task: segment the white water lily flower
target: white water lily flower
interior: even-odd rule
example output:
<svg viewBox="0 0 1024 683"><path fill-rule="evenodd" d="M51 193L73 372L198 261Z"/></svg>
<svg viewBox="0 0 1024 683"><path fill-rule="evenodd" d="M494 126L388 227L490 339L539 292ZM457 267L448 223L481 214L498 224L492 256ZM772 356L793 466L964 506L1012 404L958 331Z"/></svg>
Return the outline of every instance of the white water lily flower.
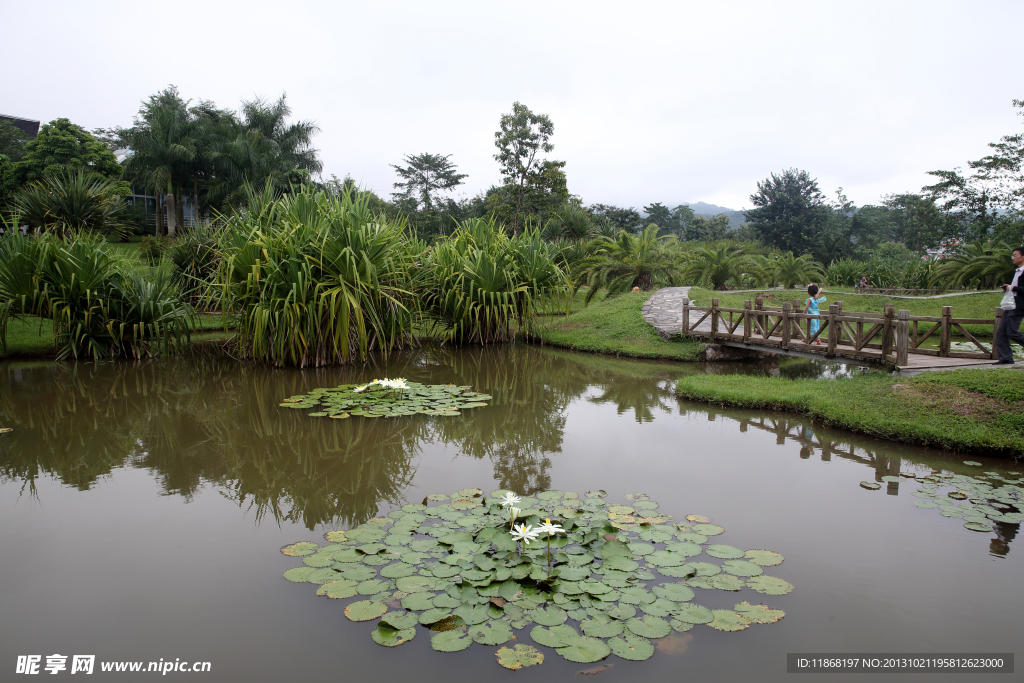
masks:
<svg viewBox="0 0 1024 683"><path fill-rule="evenodd" d="M529 545L530 542L534 540L539 536L539 532L529 525L520 525L515 525L514 530L510 532L513 538L518 541L523 541L525 545Z"/></svg>
<svg viewBox="0 0 1024 683"><path fill-rule="evenodd" d="M505 492L501 498L501 505L504 507L509 507L521 502L521 498L515 494L510 492Z"/></svg>
<svg viewBox="0 0 1024 683"><path fill-rule="evenodd" d="M523 511L519 508L513 506L513 507L510 508L510 517L513 519L517 518L522 512Z"/></svg>
<svg viewBox="0 0 1024 683"><path fill-rule="evenodd" d="M549 535L563 534L567 533L560 525L552 523L550 519L546 519L544 524L539 525L536 530L540 533L545 533Z"/></svg>

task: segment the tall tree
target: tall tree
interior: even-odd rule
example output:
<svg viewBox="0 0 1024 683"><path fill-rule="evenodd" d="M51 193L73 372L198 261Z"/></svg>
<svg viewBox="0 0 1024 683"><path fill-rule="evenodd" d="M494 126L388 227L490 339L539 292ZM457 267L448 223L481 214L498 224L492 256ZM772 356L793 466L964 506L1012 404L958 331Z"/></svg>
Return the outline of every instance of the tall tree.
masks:
<svg viewBox="0 0 1024 683"><path fill-rule="evenodd" d="M632 206L628 209L612 205L594 204L587 208L593 216L598 229L606 236L613 237L619 232L624 230L629 233L638 233L645 226L642 216Z"/></svg>
<svg viewBox="0 0 1024 683"><path fill-rule="evenodd" d="M122 170L115 156L105 145L84 129L65 118L58 118L42 126L37 137L25 143L23 156L15 165L14 171L18 185L40 180L46 175L78 170L97 173L108 178L117 179L121 177Z"/></svg>
<svg viewBox="0 0 1024 683"><path fill-rule="evenodd" d="M391 165L403 181L392 184L399 192L392 193L392 197L399 203L415 210L434 211L437 193L453 191L468 175L458 173L456 165L449 160L451 155L424 153L417 155L405 155L404 160L407 166Z"/></svg>
<svg viewBox="0 0 1024 683"><path fill-rule="evenodd" d="M493 157L498 161L508 193L514 199L515 207L512 222L513 234L518 234L525 196L531 182L536 185L540 176L551 169L544 166L537 154L551 152L555 147L548 141L553 134L553 124L547 115L533 113L528 107L516 101L512 107L512 112L501 117L499 129L495 134L495 145L500 152Z"/></svg>
<svg viewBox="0 0 1024 683"><path fill-rule="evenodd" d="M24 147L29 138L23 131L18 128L10 121L0 121L0 155L6 156L13 162L19 161L24 153Z"/></svg>
<svg viewBox="0 0 1024 683"><path fill-rule="evenodd" d="M676 217L670 209L659 202L655 202L650 205L642 207L647 216L646 222L648 225L653 223L659 227L659 231L663 234L679 234L680 230L680 226Z"/></svg>
<svg viewBox="0 0 1024 683"><path fill-rule="evenodd" d="M948 216L950 228L958 228L956 236L969 241L988 239L997 231L1005 235L1006 223L1018 225L1024 221L1024 134L1004 136L999 142L989 144L992 154L967 164L973 173L966 175L960 168L928 172L939 180L923 189ZM1024 116L1024 100L1015 100L1011 104L1021 110L1018 114Z"/></svg>
<svg viewBox="0 0 1024 683"><path fill-rule="evenodd" d="M831 211L815 180L805 171L793 168L771 176L757 184L758 191L749 197L755 208L745 212L745 217L756 235L764 244L800 254L809 250L829 219Z"/></svg>

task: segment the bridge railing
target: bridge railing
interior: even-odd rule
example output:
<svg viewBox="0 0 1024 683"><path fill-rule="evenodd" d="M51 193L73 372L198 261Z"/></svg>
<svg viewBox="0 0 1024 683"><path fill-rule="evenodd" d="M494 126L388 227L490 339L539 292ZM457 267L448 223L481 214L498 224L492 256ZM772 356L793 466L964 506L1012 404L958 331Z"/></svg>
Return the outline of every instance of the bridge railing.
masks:
<svg viewBox="0 0 1024 683"><path fill-rule="evenodd" d="M697 306L684 296L681 333L685 336L706 338L711 341L738 342L755 347L790 349L832 356L846 356L887 362L906 367L910 354L957 358L998 359L995 348L986 349L976 336L966 329L966 325L992 326L993 338L1004 311L996 307L993 318L953 318L952 306L943 306L941 316L912 316L908 310L898 310L887 304L883 313L843 311L842 301L829 306L827 313L811 314L801 312L801 301L784 302L781 307L765 306L762 299L746 300L742 309L721 306L718 298L713 298L710 306ZM952 350L954 332L959 333L973 348L968 351ZM925 342L934 338L936 346L925 346Z"/></svg>

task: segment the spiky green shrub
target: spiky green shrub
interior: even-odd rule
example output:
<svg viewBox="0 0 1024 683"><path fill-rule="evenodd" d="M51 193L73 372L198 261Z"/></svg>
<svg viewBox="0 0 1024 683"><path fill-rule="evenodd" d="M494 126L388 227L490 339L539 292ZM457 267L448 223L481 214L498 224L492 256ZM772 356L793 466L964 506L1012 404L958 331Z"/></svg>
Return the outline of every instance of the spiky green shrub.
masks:
<svg viewBox="0 0 1024 683"><path fill-rule="evenodd" d="M9 232L0 238L0 348L6 348L6 329L9 316L32 315L50 319L53 324L59 358L86 358L97 359L128 356L137 358L180 349L189 339L191 309L181 302L165 274L159 270L153 282L144 280L117 257L112 256L104 239L84 233L68 235L66 241L51 233L35 238Z"/></svg>
<svg viewBox="0 0 1024 683"><path fill-rule="evenodd" d="M215 229L203 227L194 227L180 232L165 252L172 266L172 281L184 299L195 305L200 304L210 290L210 286L220 266L222 254L219 242L219 234Z"/></svg>
<svg viewBox="0 0 1024 683"><path fill-rule="evenodd" d="M460 343L489 343L510 341L518 331L530 334L537 314L552 304L557 304L569 294L571 286L565 271L558 263L560 249L543 239L535 227L511 238L493 221L470 219L463 222L450 237L434 245L424 256L427 284L423 300L423 312L444 340Z"/></svg>
<svg viewBox="0 0 1024 683"><path fill-rule="evenodd" d="M597 237L588 248L592 255L579 262L576 274L577 282L585 284L590 288L585 300L588 304L600 289L606 289L609 296L628 291L635 287L645 291L652 289L657 285L676 285L682 280L683 254L676 249L678 239L673 235L658 237L658 226L650 225L639 236L621 230L615 237Z"/></svg>
<svg viewBox="0 0 1024 683"><path fill-rule="evenodd" d="M27 185L15 194L12 202L14 211L20 214L22 224L43 231L53 232L62 237L85 231L100 234L121 237L130 231L128 209L122 197L126 189L125 183L109 179L99 174L80 170L45 175L42 180Z"/></svg>
<svg viewBox="0 0 1024 683"><path fill-rule="evenodd" d="M391 350L411 342L416 303L413 294L413 248L404 223L372 212L365 196L308 190L277 198L269 187L261 194L249 189L246 210L227 219L220 249L222 256L216 278L223 313L238 315L237 352L242 356L282 366L316 366L365 360L372 349L386 355Z"/></svg>
<svg viewBox="0 0 1024 683"><path fill-rule="evenodd" d="M967 244L953 258L941 260L931 273L931 281L945 287L953 288L976 287L980 289L1010 282L1014 271L1010 256L1013 247L1004 243L987 243Z"/></svg>

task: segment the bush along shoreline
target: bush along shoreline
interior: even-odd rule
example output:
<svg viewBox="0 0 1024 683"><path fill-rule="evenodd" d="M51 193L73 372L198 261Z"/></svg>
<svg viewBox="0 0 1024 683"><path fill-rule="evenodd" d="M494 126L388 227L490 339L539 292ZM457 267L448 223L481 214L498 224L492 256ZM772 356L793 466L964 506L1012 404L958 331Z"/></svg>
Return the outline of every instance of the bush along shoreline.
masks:
<svg viewBox="0 0 1024 683"><path fill-rule="evenodd" d="M1018 459L1024 455L1024 370L989 371L974 369L927 373L909 378L895 378L880 372L839 379L789 379L774 377L728 376L689 376L677 381L677 391L680 399L740 408L777 410L799 413L824 424L897 442L935 447L961 452Z"/></svg>

